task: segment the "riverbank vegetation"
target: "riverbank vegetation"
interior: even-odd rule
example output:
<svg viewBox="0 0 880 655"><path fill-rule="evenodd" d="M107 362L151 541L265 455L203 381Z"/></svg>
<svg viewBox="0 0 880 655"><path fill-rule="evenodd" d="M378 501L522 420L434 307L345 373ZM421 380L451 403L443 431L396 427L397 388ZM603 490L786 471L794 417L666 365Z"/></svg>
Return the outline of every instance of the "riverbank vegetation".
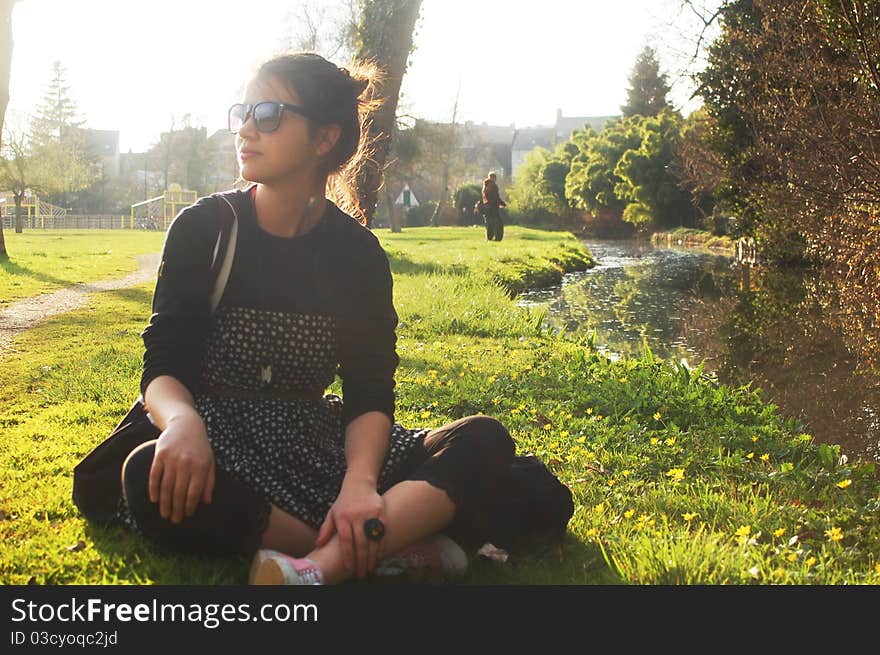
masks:
<svg viewBox="0 0 880 655"><path fill-rule="evenodd" d="M600 133L585 128L552 150L537 150L529 156L509 191L511 213L524 223L568 221L572 228L596 236L613 236L615 222L635 233L661 232L680 227L707 230L713 237L754 238L761 260L771 265L800 265L828 271L837 288L833 317L850 342L858 343L859 355L875 367L880 363L880 268L875 264L880 245L880 94L880 11L876 3L862 0L724 0L703 16L702 44L710 28L718 30L718 37L707 46L707 65L694 77L702 107L683 118L665 99L669 88L651 50L646 48L634 66L623 117L609 122ZM699 15L705 5L681 0Z"/></svg>
<svg viewBox="0 0 880 655"><path fill-rule="evenodd" d="M736 241L727 235L716 235L709 231L691 228L677 228L669 231L660 231L652 233L651 242L658 245L667 246L684 246L701 247L723 252L730 255L734 255L736 250Z"/></svg>
<svg viewBox="0 0 880 655"><path fill-rule="evenodd" d="M477 412L498 418L509 428L520 453L535 452L572 489L576 507L564 542L528 553L515 553L504 563L474 558L462 584L770 584L880 584L880 491L873 464L846 460L836 447L816 444L797 422L785 419L752 388L723 386L700 369L658 360L647 348L641 356L615 360L602 355L592 337L544 329L541 313L515 305L510 290L590 261L573 236L512 227L501 243L487 243L480 229L425 227L398 234L376 230L389 255L395 279L395 302L400 315L397 420L406 426L435 426ZM142 364L141 331L149 314L151 284L92 296L86 308L51 320L16 337L17 352L0 366L0 421L5 439L0 468L5 483L0 490L0 578L6 584L122 583L244 584L248 563L236 558L212 559L168 555L118 528L98 529L87 526L70 500L72 466L112 429L133 401Z"/></svg>

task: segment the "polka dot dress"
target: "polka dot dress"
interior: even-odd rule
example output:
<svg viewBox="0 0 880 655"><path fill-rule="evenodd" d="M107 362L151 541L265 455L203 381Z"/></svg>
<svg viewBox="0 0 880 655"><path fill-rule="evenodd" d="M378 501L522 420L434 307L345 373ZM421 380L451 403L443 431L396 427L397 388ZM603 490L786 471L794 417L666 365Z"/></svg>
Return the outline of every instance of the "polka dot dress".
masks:
<svg viewBox="0 0 880 655"><path fill-rule="evenodd" d="M202 388L228 387L257 397L244 399L211 392L195 393L196 408L205 424L217 466L227 471L265 497L270 503L318 529L337 496L346 470L342 416L343 399L330 393L318 399L275 399L272 392L324 390L334 381L337 362L335 320L331 317L220 305L214 317L201 374ZM407 457L430 429L409 429L394 423L386 459L380 471L378 489L380 494L401 480ZM131 519L123 506L120 518L131 527Z"/></svg>

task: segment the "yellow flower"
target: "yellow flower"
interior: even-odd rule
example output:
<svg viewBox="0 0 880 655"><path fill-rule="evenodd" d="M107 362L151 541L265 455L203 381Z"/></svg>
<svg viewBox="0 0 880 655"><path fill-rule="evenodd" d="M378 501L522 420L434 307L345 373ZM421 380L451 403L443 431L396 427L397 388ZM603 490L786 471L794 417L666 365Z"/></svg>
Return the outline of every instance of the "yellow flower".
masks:
<svg viewBox="0 0 880 655"><path fill-rule="evenodd" d="M561 431L559 436L562 438L565 438L569 436L570 435L569 431L565 430L564 430L562 431Z"/></svg>
<svg viewBox="0 0 880 655"><path fill-rule="evenodd" d="M549 423L548 423L543 426L543 429L548 431L551 430L552 430L552 425Z"/></svg>
<svg viewBox="0 0 880 655"><path fill-rule="evenodd" d="M669 477L675 482L681 481L684 477L685 472L683 468L672 468L665 474Z"/></svg>
<svg viewBox="0 0 880 655"><path fill-rule="evenodd" d="M496 377L494 374L487 379L487 383L490 384L494 383L496 381Z"/></svg>
<svg viewBox="0 0 880 655"><path fill-rule="evenodd" d="M770 457L771 456L767 453L765 453L760 456L760 459L765 462L769 461Z"/></svg>
<svg viewBox="0 0 880 655"><path fill-rule="evenodd" d="M608 481L608 485L609 487L613 487L616 483L616 480L614 479L609 479Z"/></svg>
<svg viewBox="0 0 880 655"><path fill-rule="evenodd" d="M625 417L624 418L624 422L626 423L630 422L631 418L632 417L627 416Z"/></svg>
<svg viewBox="0 0 880 655"><path fill-rule="evenodd" d="M752 442L755 443L758 441L758 436L752 436L751 439Z"/></svg>
<svg viewBox="0 0 880 655"><path fill-rule="evenodd" d="M735 533L736 538L738 543L741 545L745 544L748 541L751 534L751 525L744 525L737 529Z"/></svg>
<svg viewBox="0 0 880 655"><path fill-rule="evenodd" d="M492 399L492 403L495 405L497 405L500 403L501 399L501 398L497 396Z"/></svg>
<svg viewBox="0 0 880 655"><path fill-rule="evenodd" d="M814 557L809 557L804 562L807 567L812 567L816 562L816 558Z"/></svg>
<svg viewBox="0 0 880 655"><path fill-rule="evenodd" d="M627 377L623 377L619 379L619 382L625 384L627 381Z"/></svg>
<svg viewBox="0 0 880 655"><path fill-rule="evenodd" d="M665 444L668 446L672 446L676 443L676 438L674 437L670 437L665 440Z"/></svg>
<svg viewBox="0 0 880 655"><path fill-rule="evenodd" d="M586 536L589 537L594 537L598 536L599 533L597 528L591 528L586 532Z"/></svg>
<svg viewBox="0 0 880 655"><path fill-rule="evenodd" d="M577 439L576 438L576 442L580 444L584 444L586 441L586 436L582 436Z"/></svg>
<svg viewBox="0 0 880 655"><path fill-rule="evenodd" d="M512 372L510 375L511 379L516 380L518 376L518 375L516 372Z"/></svg>
<svg viewBox="0 0 880 655"><path fill-rule="evenodd" d="M432 408L437 408L438 406L438 402L436 401L434 402L432 402L431 405Z"/></svg>
<svg viewBox="0 0 880 655"><path fill-rule="evenodd" d="M693 512L691 512L683 514L683 518L687 521L689 522L691 521L698 516L698 514Z"/></svg>
<svg viewBox="0 0 880 655"><path fill-rule="evenodd" d="M661 418L661 414L658 412L656 412L653 416L654 419L659 421Z"/></svg>
<svg viewBox="0 0 880 655"><path fill-rule="evenodd" d="M601 514L605 513L605 507L604 503L600 503L596 505L595 505L593 509L594 513Z"/></svg>
<svg viewBox="0 0 880 655"><path fill-rule="evenodd" d="M797 558L797 553L795 552L790 552L786 557L786 559L790 562L794 562Z"/></svg>
<svg viewBox="0 0 880 655"><path fill-rule="evenodd" d="M785 533L785 529L783 528L779 528L773 532L773 537L778 538L784 535Z"/></svg>
<svg viewBox="0 0 880 655"><path fill-rule="evenodd" d="M631 471L627 469L628 470L624 470L620 473L625 477L628 477L631 473Z"/></svg>
<svg viewBox="0 0 880 655"><path fill-rule="evenodd" d="M518 408L514 408L510 410L511 415L515 415L519 414L521 410L518 409Z"/></svg>
<svg viewBox="0 0 880 655"><path fill-rule="evenodd" d="M587 408L586 413L587 415L591 415L593 413L593 409L591 408Z"/></svg>
<svg viewBox="0 0 880 655"><path fill-rule="evenodd" d="M631 509L625 511L623 515L625 519L631 519L635 513L635 510ZM880 567L880 563L876 566Z"/></svg>
<svg viewBox="0 0 880 655"><path fill-rule="evenodd" d="M851 485L852 481L851 479L847 479L841 481L835 484L839 487L839 488L844 489Z"/></svg>
<svg viewBox="0 0 880 655"><path fill-rule="evenodd" d="M659 444L659 439L655 437L654 437L650 439L650 445L655 445Z"/></svg>
<svg viewBox="0 0 880 655"><path fill-rule="evenodd" d="M842 530L838 527L834 527L825 531L825 536L831 540L835 542L841 541L843 539L843 535Z"/></svg>
<svg viewBox="0 0 880 655"><path fill-rule="evenodd" d="M426 410L421 413L421 418L424 419L430 418L431 414L431 412Z"/></svg>
<svg viewBox="0 0 880 655"><path fill-rule="evenodd" d="M746 457L750 460L754 458L755 454L754 452L751 452L746 455Z"/></svg>

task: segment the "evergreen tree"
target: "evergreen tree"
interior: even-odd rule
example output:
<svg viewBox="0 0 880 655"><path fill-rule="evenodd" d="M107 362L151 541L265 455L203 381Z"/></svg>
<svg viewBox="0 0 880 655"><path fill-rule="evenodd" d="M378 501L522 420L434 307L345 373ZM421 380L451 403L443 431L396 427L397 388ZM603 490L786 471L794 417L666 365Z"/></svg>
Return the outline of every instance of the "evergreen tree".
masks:
<svg viewBox="0 0 880 655"><path fill-rule="evenodd" d="M646 46L638 56L629 79L630 87L627 91L627 103L620 108L624 116L640 115L645 116L658 116L663 110L673 108L666 98L670 90L665 73L661 73L655 51L650 46Z"/></svg>
<svg viewBox="0 0 880 655"><path fill-rule="evenodd" d="M69 128L82 126L84 121L75 121L78 112L74 101L69 94L70 88L66 83L65 72L60 60L53 63L52 77L41 104L32 120L30 137L33 147L39 148L51 142L58 143L71 136L73 132Z"/></svg>
<svg viewBox="0 0 880 655"><path fill-rule="evenodd" d="M69 92L62 63L57 60L53 66L53 74L42 102L31 120L27 149L29 155L39 163L42 181L41 186L49 196L47 200L51 203L67 206L68 194L88 187L100 174L100 167L87 151L85 134L81 128L85 121L75 121L78 112Z"/></svg>

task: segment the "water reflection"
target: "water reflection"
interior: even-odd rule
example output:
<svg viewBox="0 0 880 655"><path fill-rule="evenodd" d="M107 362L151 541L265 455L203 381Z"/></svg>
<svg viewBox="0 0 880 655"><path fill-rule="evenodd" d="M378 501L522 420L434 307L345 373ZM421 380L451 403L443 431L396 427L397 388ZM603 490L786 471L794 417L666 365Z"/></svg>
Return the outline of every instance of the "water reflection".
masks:
<svg viewBox="0 0 880 655"><path fill-rule="evenodd" d="M640 355L646 342L657 357L686 361L692 365L705 361L705 369L727 384L749 384L762 389L766 400L776 403L783 414L799 418L818 441L841 444L841 450L849 456L880 460L880 377L861 367L857 352L850 352L826 310L829 289L815 274L796 271L752 271L746 286L739 266L729 257L691 250L655 247L646 243L588 240L585 244L600 263L595 269L566 276L561 286L522 294L519 304L547 308L546 325L573 331L596 332L596 344L611 356Z"/></svg>

